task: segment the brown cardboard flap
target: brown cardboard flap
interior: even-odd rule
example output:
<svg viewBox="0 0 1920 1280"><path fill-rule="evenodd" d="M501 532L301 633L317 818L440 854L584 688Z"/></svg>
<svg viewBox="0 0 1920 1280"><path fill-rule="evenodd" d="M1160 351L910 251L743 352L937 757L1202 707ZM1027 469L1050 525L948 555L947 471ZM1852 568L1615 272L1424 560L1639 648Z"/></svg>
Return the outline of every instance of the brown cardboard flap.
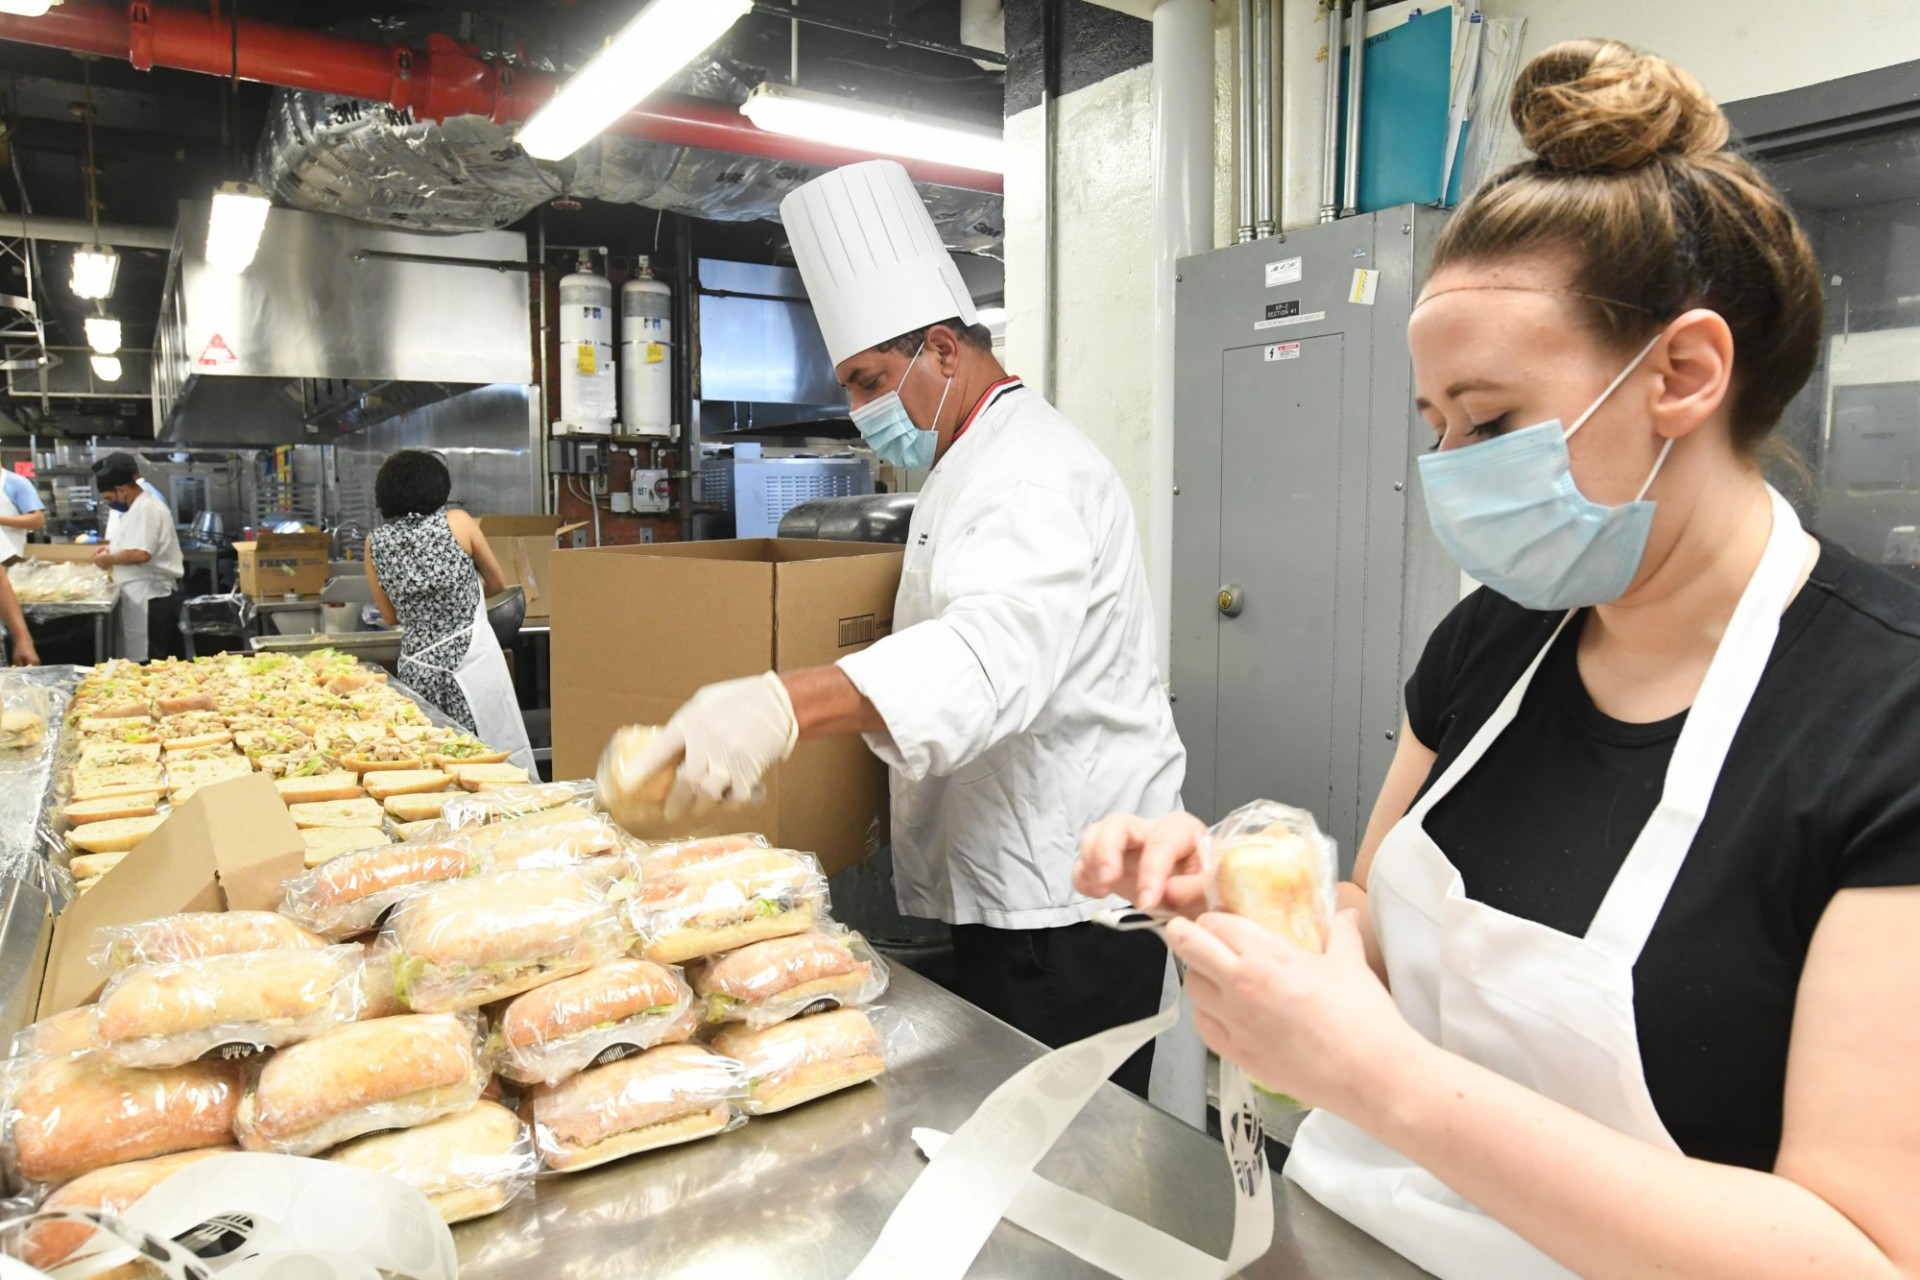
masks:
<svg viewBox="0 0 1920 1280"><path fill-rule="evenodd" d="M96 551L106 547L106 543L29 543L25 554L28 558L56 562L91 562Z"/></svg>
<svg viewBox="0 0 1920 1280"><path fill-rule="evenodd" d="M187 803L175 807L167 820L56 920L37 1015L43 1017L86 1003L98 993L105 977L87 961L95 932L100 926L129 924L179 912L276 908L282 883L304 869L304 845L284 805L266 775L257 773L202 788Z"/></svg>

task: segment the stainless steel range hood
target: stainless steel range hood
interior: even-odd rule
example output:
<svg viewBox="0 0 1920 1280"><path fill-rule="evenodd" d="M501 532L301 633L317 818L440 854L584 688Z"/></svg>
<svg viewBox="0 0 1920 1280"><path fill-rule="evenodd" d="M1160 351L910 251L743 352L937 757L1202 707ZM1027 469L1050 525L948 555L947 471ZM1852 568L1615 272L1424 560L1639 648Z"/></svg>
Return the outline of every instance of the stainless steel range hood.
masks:
<svg viewBox="0 0 1920 1280"><path fill-rule="evenodd" d="M270 212L254 261L235 275L211 267L205 257L209 211L207 204L182 202L154 348L153 399L156 434L162 439L204 446L258 446L329 442L341 435L482 385L532 382L526 237L512 232L429 235L381 229L345 219L278 208Z"/></svg>

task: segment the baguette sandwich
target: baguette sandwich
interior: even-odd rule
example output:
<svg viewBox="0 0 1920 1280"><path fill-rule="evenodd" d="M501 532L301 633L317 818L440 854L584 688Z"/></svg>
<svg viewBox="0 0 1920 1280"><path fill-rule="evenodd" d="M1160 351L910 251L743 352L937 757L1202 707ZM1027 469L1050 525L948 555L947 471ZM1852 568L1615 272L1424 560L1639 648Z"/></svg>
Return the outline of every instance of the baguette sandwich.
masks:
<svg viewBox="0 0 1920 1280"><path fill-rule="evenodd" d="M475 1023L458 1016L413 1014L342 1025L277 1053L262 1068L255 1084L240 1103L232 1124L243 1149L309 1156L370 1132L415 1126L470 1108L481 1094L486 1075L475 1045Z"/></svg>
<svg viewBox="0 0 1920 1280"><path fill-rule="evenodd" d="M76 849L93 854L125 853L133 849L165 821L165 815L151 814L144 816L117 818L88 823L70 830L66 838L69 845Z"/></svg>
<svg viewBox="0 0 1920 1280"><path fill-rule="evenodd" d="M527 785L529 781L527 770L518 766L502 763L475 764L467 763L450 765L450 769L460 787L470 792Z"/></svg>
<svg viewBox="0 0 1920 1280"><path fill-rule="evenodd" d="M474 855L463 849L445 846L404 844L368 849L339 856L286 883L281 912L309 929L332 939L348 938L373 929L392 905L436 882L455 880L472 874L479 865Z"/></svg>
<svg viewBox="0 0 1920 1280"><path fill-rule="evenodd" d="M428 759L436 768L447 768L457 765L476 765L505 763L509 760L510 752L492 748L479 739L467 734L457 734L438 743L429 750Z"/></svg>
<svg viewBox="0 0 1920 1280"><path fill-rule="evenodd" d="M1261 831L1232 837L1217 844L1213 850L1214 888L1222 910L1246 917L1310 951L1324 951L1327 925L1324 910L1320 867L1322 855L1310 839L1280 821Z"/></svg>
<svg viewBox="0 0 1920 1280"><path fill-rule="evenodd" d="M109 1165L230 1143L243 1087L239 1063L199 1062L159 1071L116 1066L93 1052L42 1060L29 1070L8 1116L15 1161L23 1179L56 1185Z"/></svg>
<svg viewBox="0 0 1920 1280"><path fill-rule="evenodd" d="M813 1099L876 1078L886 1070L882 1038L864 1009L844 1008L835 1011L795 1018L762 1029L728 1028L713 1038L713 1050L741 1063L749 1080L749 1094L741 1107L752 1116L781 1111Z"/></svg>
<svg viewBox="0 0 1920 1280"><path fill-rule="evenodd" d="M16 1033L11 1046L12 1057L19 1059L62 1056L94 1047L92 1032L92 1005L83 1005L36 1021Z"/></svg>
<svg viewBox="0 0 1920 1280"><path fill-rule="evenodd" d="M327 940L305 929L286 917L270 911L241 910L233 911L180 913L130 925L101 927L95 932L90 960L108 975L137 965L170 964L249 952L287 950L318 950L329 946Z"/></svg>
<svg viewBox="0 0 1920 1280"><path fill-rule="evenodd" d="M857 933L817 930L759 942L707 960L688 974L693 990L701 998L707 1020L717 1022L739 1021L757 1028L820 1009L867 1004L883 993L888 983L885 968Z"/></svg>
<svg viewBox="0 0 1920 1280"><path fill-rule="evenodd" d="M122 971L108 982L93 1010L93 1033L101 1054L117 1065L152 1068L175 1067L236 1046L248 1052L294 1044L356 1018L362 1003L360 947L348 945L319 950L303 949L234 953L167 964L142 964Z"/></svg>
<svg viewBox="0 0 1920 1280"><path fill-rule="evenodd" d="M291 807L295 805L336 803L360 799L365 794L356 775L346 770L330 770L299 775L288 774L276 778L274 786L283 801ZM325 759L315 755L314 760Z"/></svg>
<svg viewBox="0 0 1920 1280"><path fill-rule="evenodd" d="M557 1084L535 1086L528 1099L536 1147L545 1166L558 1172L585 1169L625 1156L721 1133L733 1122L732 1100L741 1095L738 1065L694 1044L673 1044L590 1069Z"/></svg>
<svg viewBox="0 0 1920 1280"><path fill-rule="evenodd" d="M384 848L393 843L382 829L375 827L353 828L327 828L307 828L300 831L305 849L304 859L306 868L311 869L342 855L370 849Z"/></svg>
<svg viewBox="0 0 1920 1280"><path fill-rule="evenodd" d="M438 820L448 803L465 796L464 792L454 789L423 793L403 793L392 795L384 801L384 811L397 823L431 822Z"/></svg>
<svg viewBox="0 0 1920 1280"><path fill-rule="evenodd" d="M453 785L452 776L438 769L393 769L365 772L363 778L366 794L375 800L383 802L391 798L409 794L442 792Z"/></svg>
<svg viewBox="0 0 1920 1280"><path fill-rule="evenodd" d="M392 1176L421 1192L446 1223L454 1224L498 1211L529 1185L539 1163L527 1124L499 1103L482 1100L467 1110L410 1129L361 1137L327 1154L327 1159Z"/></svg>
<svg viewBox="0 0 1920 1280"><path fill-rule="evenodd" d="M403 1002L418 1012L448 1012L469 1009L514 995L620 956L627 938L604 894L583 876L560 868L487 873L433 886L399 903L383 935L396 951L396 985Z"/></svg>
<svg viewBox="0 0 1920 1280"><path fill-rule="evenodd" d="M289 803L289 812L298 828L323 827L360 827L379 826L383 812L378 802L363 798L336 801Z"/></svg>
<svg viewBox="0 0 1920 1280"><path fill-rule="evenodd" d="M825 881L812 857L787 851L753 848L691 865L661 876L645 875L625 903L630 925L643 941L639 954L658 963L673 964L729 951L757 941L809 931L825 906Z"/></svg>
<svg viewBox="0 0 1920 1280"><path fill-rule="evenodd" d="M389 771L419 771L425 762L413 747L390 738L383 738L354 744L340 750L338 738L329 751L343 768L362 774Z"/></svg>
<svg viewBox="0 0 1920 1280"><path fill-rule="evenodd" d="M675 771L672 766L641 775L636 768L638 759L661 729L657 726L629 725L616 731L603 751L596 774L596 796L599 803L622 827L640 833L665 821L665 805L671 790Z"/></svg>
<svg viewBox="0 0 1920 1280"><path fill-rule="evenodd" d="M672 969L643 960L621 958L528 991L509 1002L497 1020L499 1073L518 1084L553 1083L586 1069L613 1051L645 1049L690 1037L697 1021L686 1016L692 997L683 979Z"/></svg>
<svg viewBox="0 0 1920 1280"><path fill-rule="evenodd" d="M40 1212L86 1211L123 1215L136 1201L177 1172L207 1158L235 1151L231 1145L199 1149L104 1167L87 1173L54 1191L40 1206ZM91 1239L95 1230L82 1222L53 1220L37 1222L28 1229L23 1245L24 1260L31 1266L47 1271L60 1265ZM89 1273L97 1280L137 1280L152 1273L136 1262L105 1273Z"/></svg>
<svg viewBox="0 0 1920 1280"><path fill-rule="evenodd" d="M70 827L111 820L153 816L157 812L161 796L159 792L153 791L75 802L62 808L62 816Z"/></svg>

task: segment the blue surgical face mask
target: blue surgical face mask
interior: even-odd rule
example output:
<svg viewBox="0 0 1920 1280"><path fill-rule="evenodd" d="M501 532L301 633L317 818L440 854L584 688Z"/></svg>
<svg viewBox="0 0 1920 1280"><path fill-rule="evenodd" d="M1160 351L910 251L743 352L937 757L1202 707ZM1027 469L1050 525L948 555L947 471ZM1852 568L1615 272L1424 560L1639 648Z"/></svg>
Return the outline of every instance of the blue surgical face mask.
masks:
<svg viewBox="0 0 1920 1280"><path fill-rule="evenodd" d="M1610 603L1628 591L1644 555L1656 504L1644 498L1673 446L1669 438L1634 501L1612 508L1582 496L1572 476L1567 440L1586 423L1653 348L1655 337L1567 430L1554 419L1467 447L1422 456L1418 461L1430 523L1436 536L1465 574L1526 608L1558 611Z"/></svg>
<svg viewBox="0 0 1920 1280"><path fill-rule="evenodd" d="M129 503L109 499L107 504L111 510L117 513L125 513L131 508Z"/></svg>
<svg viewBox="0 0 1920 1280"><path fill-rule="evenodd" d="M932 465L938 448L938 420L953 382L949 376L934 416L932 429L921 429L914 424L900 397L898 387L850 411L850 415L866 443L883 462L905 469L924 470ZM924 348L924 339L900 380L902 387Z"/></svg>

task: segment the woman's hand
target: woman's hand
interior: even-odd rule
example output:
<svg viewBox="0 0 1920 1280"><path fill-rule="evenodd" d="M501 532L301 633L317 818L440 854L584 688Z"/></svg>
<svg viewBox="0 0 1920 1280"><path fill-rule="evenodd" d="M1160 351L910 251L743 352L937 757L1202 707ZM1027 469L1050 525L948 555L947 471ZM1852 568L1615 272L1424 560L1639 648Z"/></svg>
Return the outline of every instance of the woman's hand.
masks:
<svg viewBox="0 0 1920 1280"><path fill-rule="evenodd" d="M1075 889L1089 897L1102 898L1117 894L1143 910L1165 910L1192 917L1207 908L1200 842L1208 829L1199 819L1185 812L1154 819L1115 815L1096 824L1084 834L1072 878Z"/></svg>
<svg viewBox="0 0 1920 1280"><path fill-rule="evenodd" d="M1197 1028L1209 1049L1236 1063L1263 1086L1349 1117L1384 1094L1383 1081L1431 1045L1408 1024L1367 962L1355 911L1341 911L1334 919L1325 953L1308 952L1243 917L1207 912L1196 921L1174 920L1165 931L1170 949L1188 966L1186 989L1194 1004Z"/></svg>
<svg viewBox="0 0 1920 1280"><path fill-rule="evenodd" d="M40 658L29 635L21 634L14 638L12 657L13 665L21 667L31 667L40 665Z"/></svg>

